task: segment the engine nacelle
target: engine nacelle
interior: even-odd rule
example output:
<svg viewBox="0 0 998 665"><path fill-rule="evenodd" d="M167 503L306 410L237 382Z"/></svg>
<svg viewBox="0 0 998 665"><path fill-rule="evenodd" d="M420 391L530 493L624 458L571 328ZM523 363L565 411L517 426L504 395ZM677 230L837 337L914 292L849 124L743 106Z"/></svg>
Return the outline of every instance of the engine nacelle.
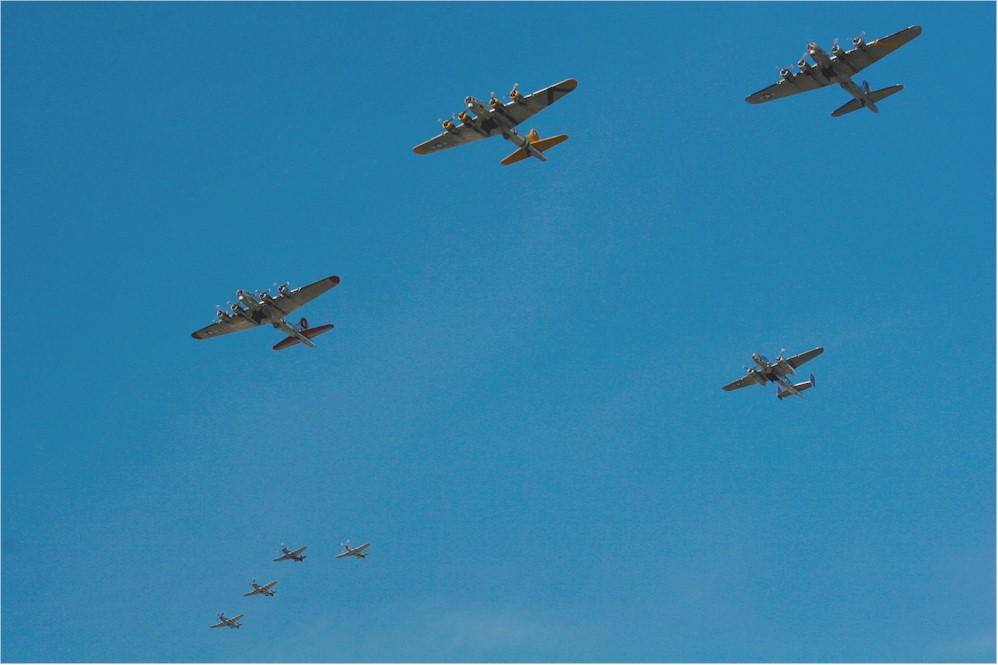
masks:
<svg viewBox="0 0 998 665"><path fill-rule="evenodd" d="M515 85L509 94L510 98L517 102L521 102L523 97L522 92L521 94Z"/></svg>
<svg viewBox="0 0 998 665"><path fill-rule="evenodd" d="M455 128L453 121L449 119L442 121L442 126L444 130L449 131L453 131Z"/></svg>
<svg viewBox="0 0 998 665"><path fill-rule="evenodd" d="M245 311L238 303L234 303L230 305L230 310L231 308L232 312L238 314Z"/></svg>
<svg viewBox="0 0 998 665"><path fill-rule="evenodd" d="M804 73L806 73L811 69L811 65L802 58L797 64L798 68Z"/></svg>
<svg viewBox="0 0 998 665"><path fill-rule="evenodd" d="M844 53L844 49L836 43L835 43L832 48L832 53L837 56L839 56L843 54Z"/></svg>
<svg viewBox="0 0 998 665"><path fill-rule="evenodd" d="M290 290L287 283L283 285L279 286L278 289L280 294L286 296L290 294Z"/></svg>
<svg viewBox="0 0 998 665"><path fill-rule="evenodd" d="M490 106L494 109L497 109L503 106L502 101L495 97L492 97L489 102Z"/></svg>
<svg viewBox="0 0 998 665"><path fill-rule="evenodd" d="M467 124L471 123L472 118L471 114L466 111L463 111L458 114L458 118L462 123Z"/></svg>
<svg viewBox="0 0 998 665"><path fill-rule="evenodd" d="M862 38L863 37L857 37L852 40L853 44L857 47L861 49L865 49L866 45L866 44Z"/></svg>
<svg viewBox="0 0 998 665"><path fill-rule="evenodd" d="M783 79L787 81L791 81L793 79L793 75L790 70L786 68L783 68L780 70L780 74Z"/></svg>

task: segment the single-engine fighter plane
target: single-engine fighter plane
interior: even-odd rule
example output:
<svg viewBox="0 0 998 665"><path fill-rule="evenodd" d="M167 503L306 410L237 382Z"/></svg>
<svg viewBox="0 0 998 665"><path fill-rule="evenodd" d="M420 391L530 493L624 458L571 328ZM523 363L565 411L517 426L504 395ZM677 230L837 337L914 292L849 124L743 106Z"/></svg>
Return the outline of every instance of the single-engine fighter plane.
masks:
<svg viewBox="0 0 998 665"><path fill-rule="evenodd" d="M229 618L224 617L224 613L220 613L217 615L220 620L220 622L209 627L212 628L216 628L225 626L231 628L239 629L242 625L237 621L243 618L245 614L241 614L235 617Z"/></svg>
<svg viewBox="0 0 998 665"><path fill-rule="evenodd" d="M823 353L823 348L819 347L790 358L783 358L784 348L773 362L769 361L765 356L755 353L751 354L759 369L746 367L747 375L722 387L726 391L733 391L747 386L756 384L764 386L770 381L778 383L777 394L779 399L792 395L803 398L801 392L815 386L815 379L812 373L808 381L792 384L786 380L786 374L795 375L795 370L810 360ZM782 391L779 386L783 387Z"/></svg>
<svg viewBox="0 0 998 665"><path fill-rule="evenodd" d="M567 79L561 82L527 95L520 93L516 83L509 95L510 101L504 104L493 92L488 104L472 96L465 97L466 110L442 122L443 133L415 147L416 154L429 154L500 134L518 146L517 150L501 161L501 165L508 165L530 157L545 161L544 151L570 138L565 134L542 139L535 129L524 136L518 133L515 127L573 90L579 85L575 79Z"/></svg>
<svg viewBox="0 0 998 665"><path fill-rule="evenodd" d="M369 555L363 551L370 546L370 543L364 544L356 548L350 548L349 540L342 544L346 551L336 556L337 559L353 556L360 558L365 558Z"/></svg>
<svg viewBox="0 0 998 665"><path fill-rule="evenodd" d="M834 118L862 108L867 108L874 113L878 112L877 102L902 90L904 86L899 84L878 90L872 91L866 81L859 87L851 77L870 65L921 35L920 26L912 26L891 35L868 43L863 41L863 32L851 41L857 47L847 52L838 45L838 38L834 42L831 56L815 43L808 44L805 51L797 65L800 71L796 74L785 68L780 70L782 80L746 98L747 103L758 104L812 90L836 83L853 96L852 100L832 113ZM810 66L805 59L809 54L817 66Z"/></svg>
<svg viewBox="0 0 998 665"><path fill-rule="evenodd" d="M193 333L195 339L205 339L269 324L285 333L289 336L274 346L273 350L280 350L301 343L314 348L313 338L333 329L333 323L310 328L307 319L301 318L298 324L288 323L284 317L340 283L339 276L331 276L317 282L292 290L287 283L277 286L278 294L275 298L269 295L269 289L254 294L241 290L236 292L239 303L229 303L230 313L217 306L219 321Z"/></svg>
<svg viewBox="0 0 998 665"><path fill-rule="evenodd" d="M290 559L301 563L307 557L300 553L307 549L307 545L292 551L291 551L282 543L281 548L283 555L273 560L275 562Z"/></svg>
<svg viewBox="0 0 998 665"><path fill-rule="evenodd" d="M277 593L271 589L277 584L276 580L263 586L256 584L255 579L250 583L254 590L244 594L245 597L261 594L268 597L272 597Z"/></svg>

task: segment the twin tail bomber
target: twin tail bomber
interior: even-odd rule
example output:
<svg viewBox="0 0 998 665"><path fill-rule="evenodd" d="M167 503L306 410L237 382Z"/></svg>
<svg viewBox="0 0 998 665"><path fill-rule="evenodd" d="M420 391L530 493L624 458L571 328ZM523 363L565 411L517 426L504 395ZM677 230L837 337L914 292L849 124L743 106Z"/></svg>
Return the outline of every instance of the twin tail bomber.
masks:
<svg viewBox="0 0 998 665"><path fill-rule="evenodd" d="M765 387L768 382L774 382L778 384L777 391L777 397L781 400L785 397L792 395L803 398L802 392L815 386L814 374L810 375L809 380L797 383L791 383L784 377L796 374L795 370L825 351L821 346L809 351L784 359L782 348L775 361L771 361L761 354L753 353L752 358L759 367L745 367L747 375L724 386L722 390L731 391L757 384Z"/></svg>

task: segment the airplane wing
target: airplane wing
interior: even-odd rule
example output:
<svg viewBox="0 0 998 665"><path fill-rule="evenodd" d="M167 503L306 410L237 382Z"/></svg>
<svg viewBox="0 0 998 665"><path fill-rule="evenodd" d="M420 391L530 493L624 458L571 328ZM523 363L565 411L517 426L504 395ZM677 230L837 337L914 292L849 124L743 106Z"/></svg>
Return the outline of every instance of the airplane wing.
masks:
<svg viewBox="0 0 998 665"><path fill-rule="evenodd" d="M290 553L288 556L299 556L303 551L307 549L307 545L297 549Z"/></svg>
<svg viewBox="0 0 998 665"><path fill-rule="evenodd" d="M356 554L356 552L361 552L363 551L370 546L370 543L366 543L358 547L353 550Z"/></svg>
<svg viewBox="0 0 998 665"><path fill-rule="evenodd" d="M292 290L286 294L280 294L273 298L274 302L274 306L281 310L285 315L290 313L331 289L340 283L340 278L334 275L305 286Z"/></svg>
<svg viewBox="0 0 998 665"><path fill-rule="evenodd" d="M256 588L250 592L244 594L244 597L247 597L255 595L262 593L262 591L260 588Z"/></svg>
<svg viewBox="0 0 998 665"><path fill-rule="evenodd" d="M413 148L417 154L429 154L490 137L499 131L493 121L489 129L478 129L474 126L462 123L456 125L452 130L446 131ZM472 123L478 123L477 119Z"/></svg>
<svg viewBox="0 0 998 665"><path fill-rule="evenodd" d="M210 628L216 628L221 627L226 625L226 623L224 622L220 622L210 626Z"/></svg>
<svg viewBox="0 0 998 665"><path fill-rule="evenodd" d="M352 556L353 553L350 551L346 551L336 556L337 559L344 558L350 556Z"/></svg>
<svg viewBox="0 0 998 665"><path fill-rule="evenodd" d="M823 87L830 84L820 82L811 75L803 72L799 72L792 75L791 80L782 80L747 97L745 101L752 104L757 104L767 102Z"/></svg>
<svg viewBox="0 0 998 665"><path fill-rule="evenodd" d="M236 622L244 617L244 614L241 614L231 618L229 622L234 623Z"/></svg>
<svg viewBox="0 0 998 665"><path fill-rule="evenodd" d="M269 590L273 588L277 583L278 582L274 581L268 584L267 584L262 587L263 590Z"/></svg>
<svg viewBox="0 0 998 665"><path fill-rule="evenodd" d="M791 365L795 369L821 354L824 350L823 347L819 347L787 359L787 363Z"/></svg>
<svg viewBox="0 0 998 665"><path fill-rule="evenodd" d="M912 26L896 33L868 43L861 47L855 48L835 57L846 64L856 73L908 43L920 35L922 30L920 26Z"/></svg>
<svg viewBox="0 0 998 665"><path fill-rule="evenodd" d="M197 331L191 334L194 339L204 339L249 329L258 326L241 316L235 315L226 320L219 321Z"/></svg>
<svg viewBox="0 0 998 665"><path fill-rule="evenodd" d="M750 385L757 384L759 383L751 375L747 375L728 384L723 387L723 390L727 391L731 391L746 387Z"/></svg>
<svg viewBox="0 0 998 665"><path fill-rule="evenodd" d="M275 562L278 562L284 560L289 559L291 555L290 554L286 554L272 560Z"/></svg>
<svg viewBox="0 0 998 665"><path fill-rule="evenodd" d="M519 101L513 100L503 105L504 112L518 125L577 88L579 82L574 79L567 79L551 86L522 97Z"/></svg>

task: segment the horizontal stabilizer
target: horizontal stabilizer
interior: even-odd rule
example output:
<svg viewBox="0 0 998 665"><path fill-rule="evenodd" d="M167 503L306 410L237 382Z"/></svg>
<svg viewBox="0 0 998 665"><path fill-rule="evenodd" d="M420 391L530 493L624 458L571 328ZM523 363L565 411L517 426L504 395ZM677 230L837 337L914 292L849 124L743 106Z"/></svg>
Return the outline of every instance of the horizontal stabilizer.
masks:
<svg viewBox="0 0 998 665"><path fill-rule="evenodd" d="M868 93L868 97L875 103L902 90L904 86L900 84ZM853 99L832 113L832 117L838 117L862 108L863 104L859 99Z"/></svg>
<svg viewBox="0 0 998 665"><path fill-rule="evenodd" d="M563 142L569 138L568 135L559 135L553 137L531 141L531 146L541 152L543 152L558 144ZM520 148L499 162L502 165L509 165L523 160L532 155L524 148Z"/></svg>
<svg viewBox="0 0 998 665"><path fill-rule="evenodd" d="M326 324L324 325L305 329L300 331L300 334L309 339L316 337L334 328L334 324ZM289 336L274 346L273 350L281 350L302 342L297 337Z"/></svg>
<svg viewBox="0 0 998 665"><path fill-rule="evenodd" d="M799 393L815 386L815 379L813 374L811 374L808 381L801 382L793 385L794 389ZM782 400L783 398L794 394L791 390L781 390L778 386L777 391L778 398Z"/></svg>

